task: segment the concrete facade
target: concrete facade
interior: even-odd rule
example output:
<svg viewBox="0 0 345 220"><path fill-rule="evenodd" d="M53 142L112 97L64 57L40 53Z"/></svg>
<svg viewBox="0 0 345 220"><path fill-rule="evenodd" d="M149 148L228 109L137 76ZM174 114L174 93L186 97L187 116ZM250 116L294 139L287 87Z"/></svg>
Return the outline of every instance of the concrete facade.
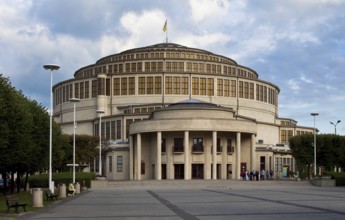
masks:
<svg viewBox="0 0 345 220"><path fill-rule="evenodd" d="M300 126L292 119L278 117L278 105L279 87L269 82L260 80L258 73L247 67L238 64L232 59L203 50L170 43L163 43L129 50L102 58L95 63L77 70L72 79L61 82L54 86L54 120L60 124L63 132L69 134L73 134L73 104L69 100L74 97L81 99L76 108L77 134L99 135L99 120L101 116L102 148L106 146L110 151L103 155L103 174L110 180L185 179L239 179L242 170L273 171L273 178L283 178L296 171L295 161L290 152L288 141L291 136L312 132L313 128ZM90 167L98 170L98 158L95 158L95 164ZM96 110L103 110L105 114L99 115Z"/></svg>

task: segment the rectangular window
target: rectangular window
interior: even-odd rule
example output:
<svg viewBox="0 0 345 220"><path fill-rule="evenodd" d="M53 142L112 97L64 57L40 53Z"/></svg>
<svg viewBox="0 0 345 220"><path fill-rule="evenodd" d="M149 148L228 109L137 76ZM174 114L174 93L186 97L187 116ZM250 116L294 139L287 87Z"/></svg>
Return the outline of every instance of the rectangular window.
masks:
<svg viewBox="0 0 345 220"><path fill-rule="evenodd" d="M214 94L214 79L212 78L208 78L207 81L207 95L209 96L213 96Z"/></svg>
<svg viewBox="0 0 345 220"><path fill-rule="evenodd" d="M92 83L92 98L97 97L97 80L93 80Z"/></svg>
<svg viewBox="0 0 345 220"><path fill-rule="evenodd" d="M286 130L281 130L281 143L286 143L287 139L287 137Z"/></svg>
<svg viewBox="0 0 345 220"><path fill-rule="evenodd" d="M254 83L250 83L249 94L249 98L253 100L254 98Z"/></svg>
<svg viewBox="0 0 345 220"><path fill-rule="evenodd" d="M153 77L147 77L146 81L147 79L147 94L153 94Z"/></svg>
<svg viewBox="0 0 345 220"><path fill-rule="evenodd" d="M199 78L195 77L193 77L192 80L192 94L195 95L199 95Z"/></svg>
<svg viewBox="0 0 345 220"><path fill-rule="evenodd" d="M266 102L267 102L267 88L265 85L263 88L263 101Z"/></svg>
<svg viewBox="0 0 345 220"><path fill-rule="evenodd" d="M121 120L117 120L116 123L116 139L123 139L121 138L122 132Z"/></svg>
<svg viewBox="0 0 345 220"><path fill-rule="evenodd" d="M110 135L111 140L115 140L116 134L116 121L111 121L111 137Z"/></svg>
<svg viewBox="0 0 345 220"><path fill-rule="evenodd" d="M164 71L163 70L163 62L158 62L158 67L157 71L160 72Z"/></svg>
<svg viewBox="0 0 345 220"><path fill-rule="evenodd" d="M127 95L127 78L121 78L121 95Z"/></svg>
<svg viewBox="0 0 345 220"><path fill-rule="evenodd" d="M105 79L103 78L98 78L98 95L105 95Z"/></svg>
<svg viewBox="0 0 345 220"><path fill-rule="evenodd" d="M75 98L79 98L79 83L75 83L74 86L74 96Z"/></svg>
<svg viewBox="0 0 345 220"><path fill-rule="evenodd" d="M224 82L224 96L229 97L230 96L230 92L229 88L230 90L229 80L225 79Z"/></svg>
<svg viewBox="0 0 345 220"><path fill-rule="evenodd" d="M125 66L126 72L129 73L130 71L130 63L126 63Z"/></svg>
<svg viewBox="0 0 345 220"><path fill-rule="evenodd" d="M235 80L231 80L230 83L231 83L230 86L230 93L231 97L236 97L236 81Z"/></svg>
<svg viewBox="0 0 345 220"><path fill-rule="evenodd" d="M239 98L243 98L243 81L239 81Z"/></svg>
<svg viewBox="0 0 345 220"><path fill-rule="evenodd" d="M110 96L110 79L106 79L106 87L105 85L106 93L104 93L108 96Z"/></svg>
<svg viewBox="0 0 345 220"><path fill-rule="evenodd" d="M145 89L146 91L145 86L145 77L139 77L139 94L145 94Z"/></svg>
<svg viewBox="0 0 345 220"><path fill-rule="evenodd" d="M207 73L211 73L211 64L206 64L206 71Z"/></svg>
<svg viewBox="0 0 345 220"><path fill-rule="evenodd" d="M86 81L85 84L85 97L86 99L89 98L90 93L89 95L89 88L90 90L89 85L89 81Z"/></svg>
<svg viewBox="0 0 345 220"><path fill-rule="evenodd" d="M114 96L116 96L120 95L120 78L114 78L113 86Z"/></svg>
<svg viewBox="0 0 345 220"><path fill-rule="evenodd" d="M166 152L166 139L162 139L161 142L161 152L164 153Z"/></svg>
<svg viewBox="0 0 345 220"><path fill-rule="evenodd" d="M85 86L84 82L80 82L80 99L84 99L84 84Z"/></svg>
<svg viewBox="0 0 345 220"><path fill-rule="evenodd" d="M199 63L199 72L204 72L204 64L203 63Z"/></svg>
<svg viewBox="0 0 345 220"><path fill-rule="evenodd" d="M177 62L173 62L172 65L172 70L173 72L177 72Z"/></svg>
<svg viewBox="0 0 345 220"><path fill-rule="evenodd" d="M193 141L192 152L204 152L203 138L193 138Z"/></svg>
<svg viewBox="0 0 345 220"><path fill-rule="evenodd" d="M131 72L136 72L136 63L131 63Z"/></svg>
<svg viewBox="0 0 345 220"><path fill-rule="evenodd" d="M173 90L174 90L173 94L180 94L180 77L174 77L173 80L174 80L173 85Z"/></svg>
<svg viewBox="0 0 345 220"><path fill-rule="evenodd" d="M142 72L142 62L138 62L137 65L137 70L138 72Z"/></svg>
<svg viewBox="0 0 345 220"><path fill-rule="evenodd" d="M179 62L178 65L178 71L180 72L184 72L184 62Z"/></svg>
<svg viewBox="0 0 345 220"><path fill-rule="evenodd" d="M185 139L181 138L174 138L174 141L173 152L183 152L184 150L183 140Z"/></svg>
<svg viewBox="0 0 345 220"><path fill-rule="evenodd" d="M223 79L217 79L217 96L223 96Z"/></svg>
<svg viewBox="0 0 345 220"><path fill-rule="evenodd" d="M129 85L128 83L129 89L128 94L130 95L134 95L135 93L135 77L129 77Z"/></svg>
<svg viewBox="0 0 345 220"><path fill-rule="evenodd" d="M182 94L187 95L185 94L189 94L188 89L189 91L189 87L188 84L189 86L189 81L188 77L182 77Z"/></svg>
<svg viewBox="0 0 345 220"><path fill-rule="evenodd" d="M244 98L248 99L249 97L249 86L248 82L244 82Z"/></svg>
<svg viewBox="0 0 345 220"><path fill-rule="evenodd" d="M117 156L117 172L123 172L123 156Z"/></svg>
<svg viewBox="0 0 345 220"><path fill-rule="evenodd" d="M172 94L172 77L170 76L166 76L165 79L165 94Z"/></svg>
<svg viewBox="0 0 345 220"><path fill-rule="evenodd" d="M155 94L161 94L162 92L162 81L161 83L162 78L160 77L155 77Z"/></svg>
<svg viewBox="0 0 345 220"><path fill-rule="evenodd" d="M206 78L200 78L200 95L206 95Z"/></svg>
<svg viewBox="0 0 345 220"><path fill-rule="evenodd" d="M156 72L157 70L157 63L155 62L151 62L151 71Z"/></svg>
<svg viewBox="0 0 345 220"><path fill-rule="evenodd" d="M145 62L145 72L149 72L150 70L150 62Z"/></svg>
<svg viewBox="0 0 345 220"><path fill-rule="evenodd" d="M112 156L110 156L108 157L109 167L109 172L112 172L112 168L113 164L112 162L113 162L112 160Z"/></svg>
<svg viewBox="0 0 345 220"><path fill-rule="evenodd" d="M167 72L171 72L172 71L172 67L171 62L166 62L166 70Z"/></svg>

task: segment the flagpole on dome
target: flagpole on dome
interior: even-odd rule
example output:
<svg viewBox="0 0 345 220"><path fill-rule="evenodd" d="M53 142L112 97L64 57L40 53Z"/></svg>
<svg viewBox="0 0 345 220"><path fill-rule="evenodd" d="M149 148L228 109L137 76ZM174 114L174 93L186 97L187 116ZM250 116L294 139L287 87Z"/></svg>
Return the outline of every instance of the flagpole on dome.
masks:
<svg viewBox="0 0 345 220"><path fill-rule="evenodd" d="M166 43L168 43L168 35L167 22L167 18L166 20L163 27L163 32L167 33L166 34Z"/></svg>

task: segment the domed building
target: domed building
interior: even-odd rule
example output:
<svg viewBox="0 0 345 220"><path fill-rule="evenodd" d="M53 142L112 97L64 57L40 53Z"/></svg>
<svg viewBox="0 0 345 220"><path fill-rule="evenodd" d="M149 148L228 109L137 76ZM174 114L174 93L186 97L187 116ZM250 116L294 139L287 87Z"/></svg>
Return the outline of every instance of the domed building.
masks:
<svg viewBox="0 0 345 220"><path fill-rule="evenodd" d="M70 101L73 97L81 100L76 105L77 134L102 135L102 148L107 147L106 153L102 158L102 173L110 180L183 179L239 179L242 170L272 171L275 178L287 177L290 172L296 172L296 163L291 154L288 143L289 138L295 135L313 132L313 128L300 126L292 119L278 117L278 103L279 87L269 82L260 80L257 72L236 62L229 58L203 50L170 43L163 43L145 47L133 49L99 59L96 63L83 67L75 72L74 78L58 83L53 87L54 99L54 120L59 124L64 133L73 134L73 120L74 104ZM99 169L97 160L91 167L94 171Z"/></svg>

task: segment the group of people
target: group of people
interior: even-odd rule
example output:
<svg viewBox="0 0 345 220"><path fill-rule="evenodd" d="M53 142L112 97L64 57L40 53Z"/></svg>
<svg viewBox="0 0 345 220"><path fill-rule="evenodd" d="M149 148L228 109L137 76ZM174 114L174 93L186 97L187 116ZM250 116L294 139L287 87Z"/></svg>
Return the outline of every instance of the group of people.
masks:
<svg viewBox="0 0 345 220"><path fill-rule="evenodd" d="M273 178L273 171L271 170L264 170L260 171L262 172L253 170L251 171L245 170L243 169L241 173L241 176L244 181L246 180L255 181L264 180L268 180Z"/></svg>

